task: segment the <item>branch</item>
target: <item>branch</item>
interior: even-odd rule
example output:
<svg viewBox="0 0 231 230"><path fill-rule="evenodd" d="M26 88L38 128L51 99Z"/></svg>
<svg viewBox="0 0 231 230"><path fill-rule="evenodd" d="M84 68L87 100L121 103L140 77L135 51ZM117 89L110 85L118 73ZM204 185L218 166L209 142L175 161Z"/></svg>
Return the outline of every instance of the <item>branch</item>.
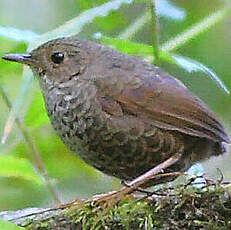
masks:
<svg viewBox="0 0 231 230"><path fill-rule="evenodd" d="M135 199L131 196L127 196L115 206L106 209L101 205L91 202L78 201L62 207L50 209L34 208L29 208L17 211L9 211L0 213L0 218L14 223L20 226L29 229L94 229L186 229L219 229L230 229L231 225L230 219L231 211L231 204L230 185L219 185L215 183L211 183L202 189L195 189L192 185L192 181L183 186L165 188L158 190L158 196L153 197L146 199ZM164 194L161 196L161 191Z"/></svg>

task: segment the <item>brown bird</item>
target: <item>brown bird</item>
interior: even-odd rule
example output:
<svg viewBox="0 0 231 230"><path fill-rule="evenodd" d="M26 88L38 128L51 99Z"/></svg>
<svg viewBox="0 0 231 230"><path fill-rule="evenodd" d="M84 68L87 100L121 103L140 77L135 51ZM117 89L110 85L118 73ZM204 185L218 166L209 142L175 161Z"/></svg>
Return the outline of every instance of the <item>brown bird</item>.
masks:
<svg viewBox="0 0 231 230"><path fill-rule="evenodd" d="M165 172L184 172L194 163L225 152L223 142L230 142L229 138L221 124L205 103L187 89L181 82L159 68L138 58L124 54L94 42L81 40L75 36L52 40L42 45L28 54L10 54L3 57L5 60L14 61L29 65L39 81L44 98L48 114L52 124L57 133L66 145L74 152L78 154L88 163L104 173L114 176L123 180L133 181L129 184L132 188L123 188L118 194L130 192L137 186L145 187L174 179L175 176L160 178L153 177L156 173Z"/></svg>

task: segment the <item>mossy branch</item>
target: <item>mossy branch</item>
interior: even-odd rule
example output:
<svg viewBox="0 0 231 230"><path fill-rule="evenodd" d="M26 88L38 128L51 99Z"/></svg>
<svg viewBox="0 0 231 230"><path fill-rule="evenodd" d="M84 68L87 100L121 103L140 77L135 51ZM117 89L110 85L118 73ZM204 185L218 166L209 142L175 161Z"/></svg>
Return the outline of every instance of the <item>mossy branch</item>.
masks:
<svg viewBox="0 0 231 230"><path fill-rule="evenodd" d="M201 189L196 189L191 186L186 188L180 187L169 190L167 196L160 196L150 199L135 199L130 196L125 197L118 205L106 209L101 206L87 202L77 202L65 207L50 209L27 209L14 212L14 211L0 213L0 217L4 219L12 222L27 229L41 229L45 230L50 229L112 229L120 230L125 229L176 229L231 229L231 190L230 186L214 185Z"/></svg>

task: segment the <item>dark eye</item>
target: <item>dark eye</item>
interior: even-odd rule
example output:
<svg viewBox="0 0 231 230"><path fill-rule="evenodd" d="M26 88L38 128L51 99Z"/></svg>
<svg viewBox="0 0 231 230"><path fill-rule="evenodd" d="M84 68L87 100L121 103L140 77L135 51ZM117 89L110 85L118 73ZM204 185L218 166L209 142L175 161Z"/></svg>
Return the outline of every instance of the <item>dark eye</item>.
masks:
<svg viewBox="0 0 231 230"><path fill-rule="evenodd" d="M61 52L56 52L51 55L51 60L56 64L60 64L64 59L64 54Z"/></svg>

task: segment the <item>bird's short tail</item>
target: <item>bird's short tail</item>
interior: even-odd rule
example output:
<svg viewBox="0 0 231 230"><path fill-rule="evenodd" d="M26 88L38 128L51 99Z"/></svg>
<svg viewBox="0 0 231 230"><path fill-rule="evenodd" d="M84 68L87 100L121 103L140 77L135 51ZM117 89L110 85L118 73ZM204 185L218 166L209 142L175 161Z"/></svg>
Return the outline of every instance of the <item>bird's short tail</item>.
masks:
<svg viewBox="0 0 231 230"><path fill-rule="evenodd" d="M227 150L227 144L223 142L221 143L214 143L213 149L212 151L212 155L216 156L219 155L224 154Z"/></svg>

